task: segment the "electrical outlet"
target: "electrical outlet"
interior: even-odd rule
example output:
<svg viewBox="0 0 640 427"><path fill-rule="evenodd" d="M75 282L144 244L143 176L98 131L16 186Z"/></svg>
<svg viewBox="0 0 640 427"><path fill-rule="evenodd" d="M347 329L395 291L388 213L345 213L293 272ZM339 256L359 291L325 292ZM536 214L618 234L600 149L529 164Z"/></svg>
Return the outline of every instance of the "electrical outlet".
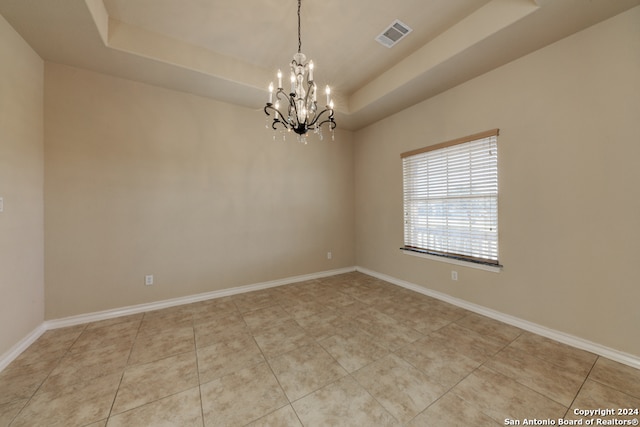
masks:
<svg viewBox="0 0 640 427"><path fill-rule="evenodd" d="M458 280L458 275L457 271L452 270L451 273L451 280L456 281Z"/></svg>
<svg viewBox="0 0 640 427"><path fill-rule="evenodd" d="M4 206L3 197L0 197L0 212L3 212L4 208Z"/></svg>
<svg viewBox="0 0 640 427"><path fill-rule="evenodd" d="M148 285L153 285L153 279L154 281L153 275L146 275L145 278L145 285L150 286Z"/></svg>
<svg viewBox="0 0 640 427"><path fill-rule="evenodd" d="M332 252L330 251L328 252L327 253L327 259L330 260L332 259Z"/></svg>

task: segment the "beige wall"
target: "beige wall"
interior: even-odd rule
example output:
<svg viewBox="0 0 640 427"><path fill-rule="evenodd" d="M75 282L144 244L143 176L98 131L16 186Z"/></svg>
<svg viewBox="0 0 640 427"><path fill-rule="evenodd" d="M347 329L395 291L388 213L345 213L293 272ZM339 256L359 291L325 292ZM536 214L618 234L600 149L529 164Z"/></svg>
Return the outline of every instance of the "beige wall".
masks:
<svg viewBox="0 0 640 427"><path fill-rule="evenodd" d="M286 142L272 139L273 133L265 128L265 113L186 94L47 62L45 69L45 165L46 319L52 319L161 300L352 266L355 260L352 134L338 131L335 140L311 141L303 147L291 133ZM155 285L144 286L144 275L154 274ZM332 251L333 259L327 260L327 251Z"/></svg>
<svg viewBox="0 0 640 427"><path fill-rule="evenodd" d="M355 139L357 264L375 271L635 355L640 357L640 275L637 262L640 228L640 6L632 10L471 81L358 132ZM499 139L500 219L500 259L505 268L500 274L402 255L402 192L400 152L498 127L501 131ZM456 269L460 275L457 283L450 280L450 271Z"/></svg>
<svg viewBox="0 0 640 427"><path fill-rule="evenodd" d="M0 356L39 326L43 320L44 296L43 210L43 62L38 56L0 15L0 195L4 200L4 211L0 213Z"/></svg>

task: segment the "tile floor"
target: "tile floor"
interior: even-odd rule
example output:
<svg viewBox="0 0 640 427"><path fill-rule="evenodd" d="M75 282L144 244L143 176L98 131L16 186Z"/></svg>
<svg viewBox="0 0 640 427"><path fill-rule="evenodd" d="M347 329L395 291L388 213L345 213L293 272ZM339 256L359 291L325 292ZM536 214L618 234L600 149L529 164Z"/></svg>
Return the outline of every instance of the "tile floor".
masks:
<svg viewBox="0 0 640 427"><path fill-rule="evenodd" d="M0 426L341 426L496 426L518 421L598 418L575 415L572 409L640 408L640 371L598 356L550 340L359 273L347 274L46 332L0 374ZM639 418L616 416L608 418L628 419Z"/></svg>

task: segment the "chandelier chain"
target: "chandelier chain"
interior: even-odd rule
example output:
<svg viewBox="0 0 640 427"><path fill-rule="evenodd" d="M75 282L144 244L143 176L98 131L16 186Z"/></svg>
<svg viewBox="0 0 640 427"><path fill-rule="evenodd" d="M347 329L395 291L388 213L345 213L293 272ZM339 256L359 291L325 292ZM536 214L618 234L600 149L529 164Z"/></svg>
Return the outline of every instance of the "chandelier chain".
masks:
<svg viewBox="0 0 640 427"><path fill-rule="evenodd" d="M298 0L298 10L297 14L298 18L298 53L301 53L301 0Z"/></svg>

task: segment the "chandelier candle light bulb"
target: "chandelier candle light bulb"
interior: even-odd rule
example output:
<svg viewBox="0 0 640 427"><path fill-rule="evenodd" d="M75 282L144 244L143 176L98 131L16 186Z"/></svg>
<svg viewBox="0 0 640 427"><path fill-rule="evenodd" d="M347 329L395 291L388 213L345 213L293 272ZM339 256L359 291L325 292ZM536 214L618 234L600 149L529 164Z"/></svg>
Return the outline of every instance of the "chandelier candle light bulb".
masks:
<svg viewBox="0 0 640 427"><path fill-rule="evenodd" d="M275 130L280 126L284 130L293 131L299 135L299 139L306 142L305 137L311 129L322 138L321 127L326 124L332 133L336 126L334 118L333 103L330 97L330 89L327 84L325 91L327 98L326 108L319 112L317 106L317 87L314 81L314 73L315 65L312 61L306 62L306 56L301 52L300 19L301 0L298 0L298 50L290 64L290 77L291 89L288 95L282 88L282 70L277 71L278 87L274 92L273 81L269 86L269 93L268 102L264 108L265 114L273 117L271 128ZM283 101L285 110L280 111L280 101Z"/></svg>

